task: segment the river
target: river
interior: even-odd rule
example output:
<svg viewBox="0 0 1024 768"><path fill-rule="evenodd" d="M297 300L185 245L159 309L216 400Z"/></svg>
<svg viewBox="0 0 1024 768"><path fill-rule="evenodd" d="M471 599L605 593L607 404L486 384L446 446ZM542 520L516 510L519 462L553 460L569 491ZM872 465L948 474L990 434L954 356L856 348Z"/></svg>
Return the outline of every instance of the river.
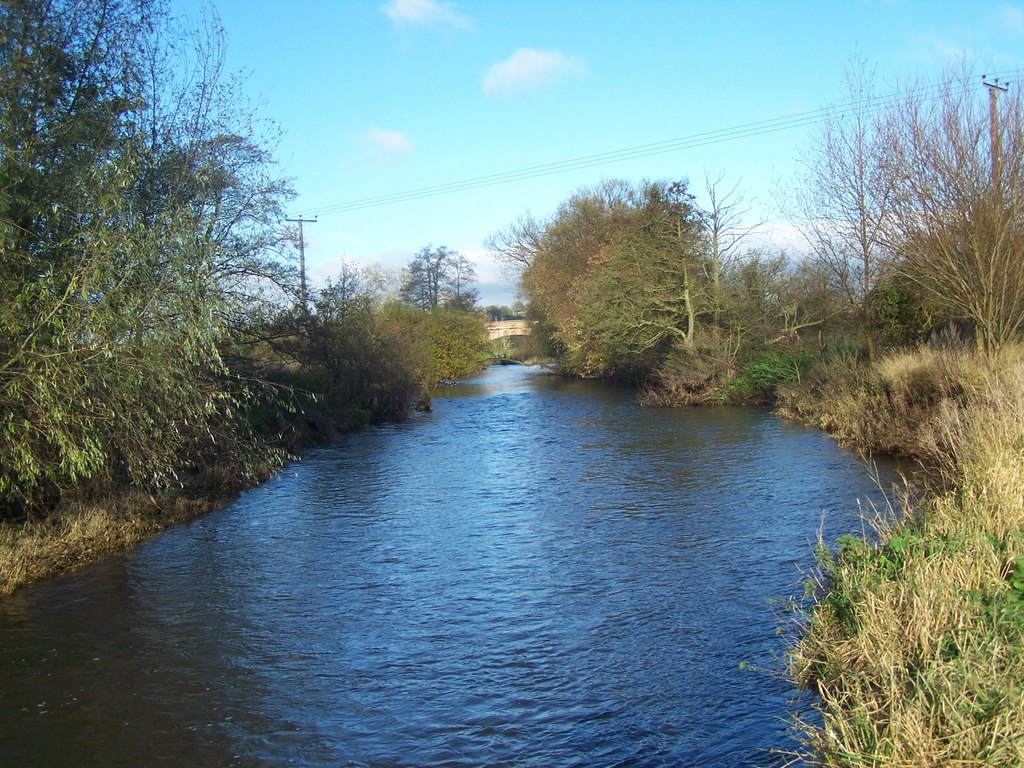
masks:
<svg viewBox="0 0 1024 768"><path fill-rule="evenodd" d="M623 389L551 376L537 368L500 367L436 396L433 411L405 422L363 429L317 449L219 511L147 541L131 552L63 578L27 587L0 603L0 766L771 766L780 760L768 750L794 747L787 725L796 694L780 675L786 620L776 603L799 593L817 535L859 530L858 501L879 497L867 468L824 435L753 408L645 409Z"/></svg>

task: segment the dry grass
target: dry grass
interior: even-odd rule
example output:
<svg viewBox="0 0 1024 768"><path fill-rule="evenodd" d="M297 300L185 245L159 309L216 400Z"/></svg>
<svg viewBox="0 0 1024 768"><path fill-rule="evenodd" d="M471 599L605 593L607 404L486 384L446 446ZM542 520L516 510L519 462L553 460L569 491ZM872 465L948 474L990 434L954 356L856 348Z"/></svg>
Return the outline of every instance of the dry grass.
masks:
<svg viewBox="0 0 1024 768"><path fill-rule="evenodd" d="M780 387L779 413L812 424L830 433L842 444L861 453L884 453L918 458L931 462L936 447L931 423L942 409L965 402L983 388L993 361L962 350L924 347L892 354L871 367L865 367L854 358L839 355L824 361L803 384L795 387Z"/></svg>
<svg viewBox="0 0 1024 768"><path fill-rule="evenodd" d="M7 523L0 526L0 596L9 594L24 584L72 571L89 563L128 549L135 544L172 524L193 518L208 511L214 504L210 501L180 499L160 505L147 495L132 495L98 504L71 504L57 510L44 520L19 524Z"/></svg>
<svg viewBox="0 0 1024 768"><path fill-rule="evenodd" d="M916 511L906 509L902 520L884 519L878 523L879 547L846 538L837 552L822 551L823 577L808 613L802 640L791 650L792 677L819 692L824 727L805 729L810 761L829 766L1024 766L1024 362L1019 350L983 365L973 356L962 361L900 359L879 365L895 390L905 386L904 402L915 396L914 379L925 370L937 393L921 431L923 449L940 458L947 490L928 499ZM931 378L938 368L956 379L950 387Z"/></svg>
<svg viewBox="0 0 1024 768"><path fill-rule="evenodd" d="M266 464L244 481L234 467L226 465L213 468L190 479L188 492L158 498L142 493L130 493L89 503L78 502L64 503L43 519L22 523L0 523L0 597L9 594L22 585L69 572L108 556L128 550L137 543L172 525L196 518L222 503L240 490L269 476L273 467Z"/></svg>

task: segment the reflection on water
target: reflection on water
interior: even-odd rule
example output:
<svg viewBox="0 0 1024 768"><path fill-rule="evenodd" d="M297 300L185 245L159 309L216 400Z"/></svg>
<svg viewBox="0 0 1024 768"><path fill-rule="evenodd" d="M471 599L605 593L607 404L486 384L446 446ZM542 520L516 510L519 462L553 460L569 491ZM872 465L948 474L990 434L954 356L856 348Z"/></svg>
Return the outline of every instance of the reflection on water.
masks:
<svg viewBox="0 0 1024 768"><path fill-rule="evenodd" d="M796 594L822 520L828 537L857 527L856 502L876 494L865 467L822 435L752 409L644 410L619 389L553 377L534 369L504 367L436 396L434 411L402 424L362 430L312 453L228 507L77 575L24 590L0 605L0 758L3 765L492 766L742 766L774 764L769 748L792 748L785 726L793 693L775 672L783 646L772 601Z"/></svg>

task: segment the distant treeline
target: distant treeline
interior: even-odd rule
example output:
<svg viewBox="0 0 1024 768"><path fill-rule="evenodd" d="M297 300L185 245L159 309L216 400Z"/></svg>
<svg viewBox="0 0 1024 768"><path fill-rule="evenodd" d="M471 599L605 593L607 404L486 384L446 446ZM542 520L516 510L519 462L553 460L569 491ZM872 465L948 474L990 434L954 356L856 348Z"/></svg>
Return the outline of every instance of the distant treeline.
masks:
<svg viewBox="0 0 1024 768"><path fill-rule="evenodd" d="M244 483L281 459L281 448L320 438L338 428L403 416L439 382L475 370L487 352L482 320L469 312L475 300L465 262L445 249L441 259L428 247L391 294L351 268L304 306L294 265L295 233L280 226L292 190L273 165L274 131L241 101L239 82L222 72L223 34L214 21L197 28L180 26L160 0L16 0L0 4L0 420L0 519L36 515L67 499L97 498L130 486L148 493L179 486L216 464ZM455 293L442 281L454 269L458 272Z"/></svg>

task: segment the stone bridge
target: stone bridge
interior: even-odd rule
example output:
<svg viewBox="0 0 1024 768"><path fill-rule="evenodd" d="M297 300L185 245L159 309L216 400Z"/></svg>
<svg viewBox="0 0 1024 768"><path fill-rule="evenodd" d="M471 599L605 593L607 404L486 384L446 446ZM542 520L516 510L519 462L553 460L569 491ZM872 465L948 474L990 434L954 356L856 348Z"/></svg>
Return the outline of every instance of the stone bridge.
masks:
<svg viewBox="0 0 1024 768"><path fill-rule="evenodd" d="M489 338L493 340L500 338L514 336L525 336L530 335L533 323L526 320L508 320L504 321L495 321L486 323L487 330Z"/></svg>

